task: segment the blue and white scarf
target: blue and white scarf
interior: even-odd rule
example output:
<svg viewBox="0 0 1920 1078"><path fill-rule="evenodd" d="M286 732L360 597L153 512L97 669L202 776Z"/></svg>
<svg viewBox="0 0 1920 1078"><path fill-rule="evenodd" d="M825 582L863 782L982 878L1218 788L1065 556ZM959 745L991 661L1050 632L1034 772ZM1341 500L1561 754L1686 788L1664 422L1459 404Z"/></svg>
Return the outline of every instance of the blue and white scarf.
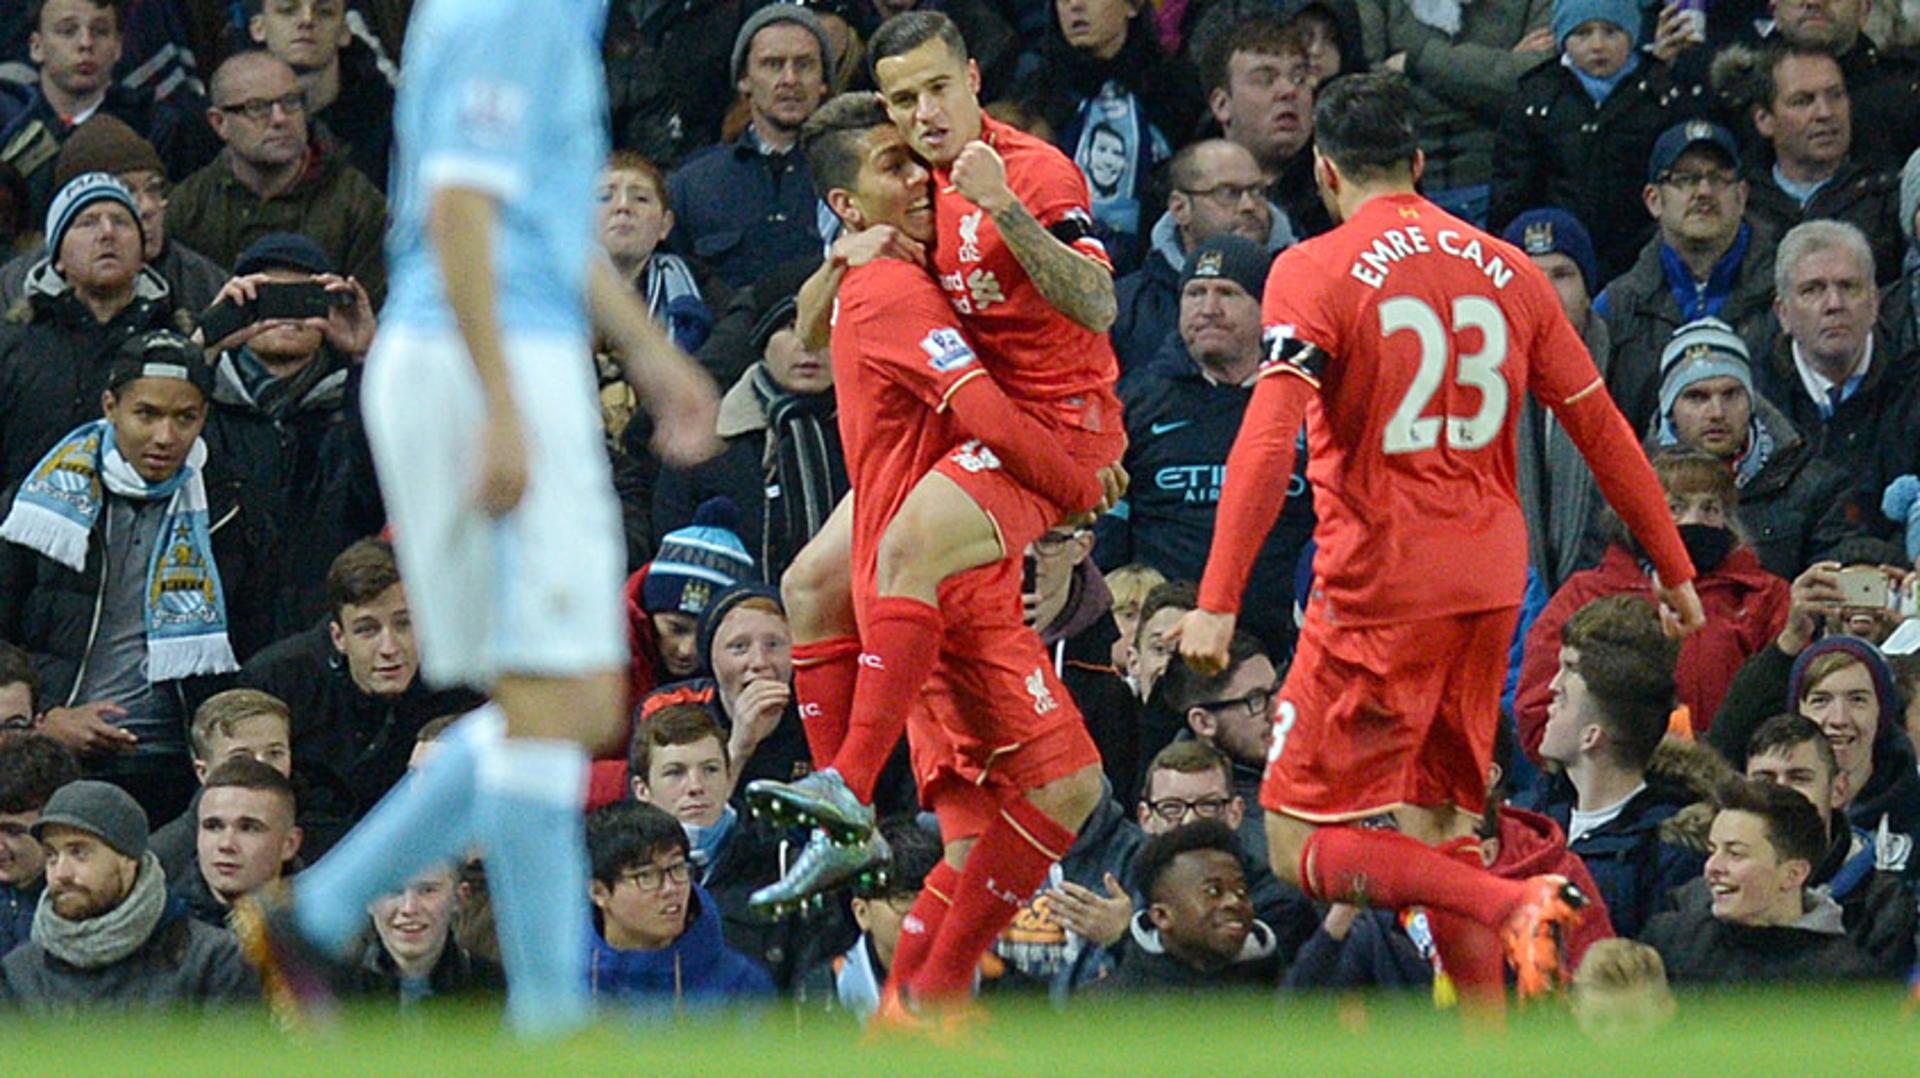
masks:
<svg viewBox="0 0 1920 1078"><path fill-rule="evenodd" d="M144 606L149 680L156 683L189 676L230 672L239 669L228 638L223 588L212 555L205 488L201 473L208 449L197 439L180 471L164 483L149 483L118 453L111 424L103 419L78 427L44 456L21 486L0 531L1 538L38 552L76 572L84 572L92 531L109 493L136 501L168 500L149 566Z"/></svg>

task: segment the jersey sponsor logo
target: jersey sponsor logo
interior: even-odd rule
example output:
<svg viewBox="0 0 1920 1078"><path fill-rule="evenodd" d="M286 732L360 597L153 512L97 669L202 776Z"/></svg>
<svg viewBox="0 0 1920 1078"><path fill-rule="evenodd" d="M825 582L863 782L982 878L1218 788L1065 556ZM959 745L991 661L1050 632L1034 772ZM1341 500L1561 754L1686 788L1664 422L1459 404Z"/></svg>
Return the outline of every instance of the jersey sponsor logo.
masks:
<svg viewBox="0 0 1920 1078"><path fill-rule="evenodd" d="M995 454L986 446L978 440L970 440L962 445L951 455L951 459L959 466L970 473L1000 469L1001 463Z"/></svg>
<svg viewBox="0 0 1920 1078"><path fill-rule="evenodd" d="M976 209L972 213L964 215L958 221L958 230L960 241L956 253L957 259L963 263L973 263L981 261L981 257L978 242L978 232L983 220L984 210Z"/></svg>
<svg viewBox="0 0 1920 1078"><path fill-rule="evenodd" d="M936 372L947 373L966 366L975 360L975 354L959 331L951 327L940 327L929 332L919 344L929 357L929 364Z"/></svg>
<svg viewBox="0 0 1920 1078"><path fill-rule="evenodd" d="M963 316L985 310L994 304L1005 302L1005 295L997 276L991 270L975 269L969 272L958 271L940 275L940 283L954 309Z"/></svg>
<svg viewBox="0 0 1920 1078"><path fill-rule="evenodd" d="M458 118L463 135L477 145L489 148L504 148L516 138L524 123L529 104L527 92L521 87L506 83L474 81L464 87Z"/></svg>
<svg viewBox="0 0 1920 1078"><path fill-rule="evenodd" d="M1168 422L1156 421L1150 425L1150 435L1155 436L1162 436L1192 425L1193 420L1177 420Z"/></svg>
<svg viewBox="0 0 1920 1078"><path fill-rule="evenodd" d="M1225 464L1169 465L1156 469L1152 475L1156 489L1169 494L1177 494L1183 503L1213 505L1220 500L1226 474ZM1308 483L1305 477L1306 458L1302 452L1296 459L1295 470L1288 483L1287 497L1290 502L1305 497L1308 493ZM1297 443L1297 449L1305 449Z"/></svg>
<svg viewBox="0 0 1920 1078"><path fill-rule="evenodd" d="M1036 668L1025 680L1026 691L1034 698L1034 712L1038 715L1045 715L1057 709L1059 703L1046 682L1044 668Z"/></svg>

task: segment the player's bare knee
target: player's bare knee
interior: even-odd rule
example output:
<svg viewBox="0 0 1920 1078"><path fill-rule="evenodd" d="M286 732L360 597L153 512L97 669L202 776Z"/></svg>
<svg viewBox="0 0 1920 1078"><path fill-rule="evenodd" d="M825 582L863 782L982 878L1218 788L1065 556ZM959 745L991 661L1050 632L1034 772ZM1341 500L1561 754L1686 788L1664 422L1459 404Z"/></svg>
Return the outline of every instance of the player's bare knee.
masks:
<svg viewBox="0 0 1920 1078"><path fill-rule="evenodd" d="M956 870L964 868L967 859L977 840L972 837L955 839L944 846L944 858L948 864Z"/></svg>
<svg viewBox="0 0 1920 1078"><path fill-rule="evenodd" d="M1301 858L1308 839L1315 828L1306 822L1284 814L1268 811L1266 815L1266 837L1271 868L1276 877L1304 890L1304 882L1301 878Z"/></svg>
<svg viewBox="0 0 1920 1078"><path fill-rule="evenodd" d="M1094 811L1105 792L1100 765L1089 765L1077 771L1029 791L1026 796L1038 809L1065 828L1076 831Z"/></svg>

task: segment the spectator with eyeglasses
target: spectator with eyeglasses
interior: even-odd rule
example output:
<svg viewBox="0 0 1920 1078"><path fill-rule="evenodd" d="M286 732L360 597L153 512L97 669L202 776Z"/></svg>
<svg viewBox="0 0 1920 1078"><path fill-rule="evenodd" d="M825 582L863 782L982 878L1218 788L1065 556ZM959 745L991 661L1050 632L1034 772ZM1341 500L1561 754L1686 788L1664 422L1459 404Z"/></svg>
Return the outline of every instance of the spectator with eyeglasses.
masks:
<svg viewBox="0 0 1920 1078"><path fill-rule="evenodd" d="M173 235L224 266L234 266L251 243L271 233L297 232L317 243L341 276L359 281L368 292L376 309L384 298L386 275L382 247L387 217L386 199L328 136L316 137L308 122L308 103L293 67L266 51L249 51L232 56L216 69L210 85L209 123L225 147L217 158L178 184L167 206L167 225Z"/></svg>
<svg viewBox="0 0 1920 1078"><path fill-rule="evenodd" d="M1112 661L1119 630L1110 614L1114 601L1104 576L1091 558L1095 533L1087 527L1063 525L1040 535L1026 550L1026 563L1032 570L1022 597L1025 617L1046 647L1055 670L1081 712L1100 753L1109 784L1116 790L1129 790L1135 786L1140 759L1136 704L1121 668Z"/></svg>
<svg viewBox="0 0 1920 1078"><path fill-rule="evenodd" d="M914 902L919 898L926 877L943 857L939 835L910 817L898 817L880 824L879 830L889 846L885 886L855 894L848 904L861 933L850 948L810 969L795 991L799 1002L852 1012L863 1024L876 1009Z"/></svg>
<svg viewBox="0 0 1920 1078"><path fill-rule="evenodd" d="M1606 285L1592 307L1607 323L1614 350L1604 376L1609 392L1633 430L1646 431L1658 408L1662 354L1676 329L1702 317L1715 317L1731 326L1755 356L1767 354L1777 333L1772 304L1775 235L1744 220L1749 186L1741 177L1741 158L1732 133L1705 120L1689 120L1667 129L1654 143L1641 199L1658 227L1629 269Z"/></svg>
<svg viewBox="0 0 1920 1078"><path fill-rule="evenodd" d="M1272 736L1277 693L1282 679L1258 639L1245 632L1236 632L1230 642L1227 663L1219 673L1206 676L1182 660L1170 663L1159 687L1167 704L1187 725L1176 746L1190 740L1210 749L1225 760L1230 781L1225 791L1244 805L1256 805ZM1264 813L1242 813L1234 829L1248 861L1248 875L1258 916L1280 933L1283 955L1289 956L1314 930L1315 918L1312 905L1296 888L1275 878L1267 853ZM1165 779L1160 775L1162 754L1149 767L1146 791L1152 794Z"/></svg>
<svg viewBox="0 0 1920 1078"><path fill-rule="evenodd" d="M586 841L591 877L588 887L594 923L588 972L591 993L597 1002L626 1004L642 1011L678 1013L687 1008L705 1008L772 995L774 985L764 968L725 944L716 903L693 879L696 870L687 833L675 816L651 804L628 800L601 807L587 819Z"/></svg>
<svg viewBox="0 0 1920 1078"><path fill-rule="evenodd" d="M1123 375L1146 368L1169 344L1179 321L1181 277L1194 250L1207 241L1231 233L1259 246L1269 258L1297 240L1287 214L1269 200L1260 167L1245 146L1227 139L1210 139L1190 144L1174 155L1168 167L1167 210L1153 226L1148 238L1150 249L1141 268L1116 282L1117 316L1110 335Z"/></svg>

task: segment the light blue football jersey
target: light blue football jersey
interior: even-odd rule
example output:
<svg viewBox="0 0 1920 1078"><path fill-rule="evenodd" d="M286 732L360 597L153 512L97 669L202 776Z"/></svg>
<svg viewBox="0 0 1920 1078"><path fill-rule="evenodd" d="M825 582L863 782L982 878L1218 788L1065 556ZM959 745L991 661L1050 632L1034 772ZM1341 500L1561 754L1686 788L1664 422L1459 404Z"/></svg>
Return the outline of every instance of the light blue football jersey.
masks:
<svg viewBox="0 0 1920 1078"><path fill-rule="evenodd" d="M410 23L394 121L397 150L387 251L390 286L382 324L416 330L453 330L455 324L427 226L433 194L449 186L490 192L500 200L493 243L498 314L503 332L587 334L586 272L595 249L593 192L608 155L604 70L598 48L607 0L421 0Z"/></svg>

